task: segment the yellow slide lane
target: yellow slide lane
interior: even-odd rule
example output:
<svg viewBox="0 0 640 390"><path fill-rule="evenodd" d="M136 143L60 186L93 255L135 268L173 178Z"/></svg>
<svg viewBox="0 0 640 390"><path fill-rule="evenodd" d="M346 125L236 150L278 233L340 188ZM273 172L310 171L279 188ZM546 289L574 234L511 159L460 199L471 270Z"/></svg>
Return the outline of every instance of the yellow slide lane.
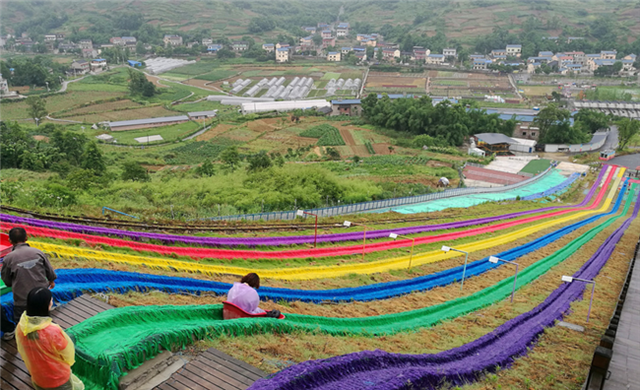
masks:
<svg viewBox="0 0 640 390"><path fill-rule="evenodd" d="M187 272L210 274L224 274L243 275L257 270L249 268L215 265L211 265L160 258L129 255L84 249L38 242L30 242L31 246L35 247L55 257L82 258L93 260L123 264L142 265L154 269L173 270ZM259 269L260 277L287 280L303 280L340 277L351 274L370 274L405 268L408 266L409 255L365 263L352 263L335 266L306 267L277 269ZM599 209L580 212L560 218L544 222L495 237L455 246L456 248L470 253L483 250L514 241L550 227L606 211L610 206L620 185L625 168L618 168L618 172L603 204ZM433 251L413 256L412 265L417 266L440 261L462 255L456 252Z"/></svg>

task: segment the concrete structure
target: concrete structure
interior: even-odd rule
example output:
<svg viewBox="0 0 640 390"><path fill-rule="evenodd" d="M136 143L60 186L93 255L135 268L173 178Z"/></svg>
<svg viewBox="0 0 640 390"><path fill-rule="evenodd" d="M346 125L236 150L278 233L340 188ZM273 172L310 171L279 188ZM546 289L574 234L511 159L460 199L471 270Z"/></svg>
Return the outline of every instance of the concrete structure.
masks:
<svg viewBox="0 0 640 390"><path fill-rule="evenodd" d="M336 35L339 37L346 37L349 33L349 23L343 22L344 23L339 23L337 27L336 28Z"/></svg>
<svg viewBox="0 0 640 390"><path fill-rule="evenodd" d="M271 53L275 51L275 45L272 43L265 43L262 45L262 49L266 51L267 53Z"/></svg>
<svg viewBox="0 0 640 390"><path fill-rule="evenodd" d="M88 61L84 60L74 60L70 66L71 71L75 74L85 74L89 72L90 70L90 64Z"/></svg>
<svg viewBox="0 0 640 390"><path fill-rule="evenodd" d="M491 60L482 58L484 59L474 59L473 62L473 69L476 70L486 70L488 65L489 65L493 62Z"/></svg>
<svg viewBox="0 0 640 390"><path fill-rule="evenodd" d="M93 47L92 40L88 39L84 39L79 41L79 45L81 49L93 49Z"/></svg>
<svg viewBox="0 0 640 390"><path fill-rule="evenodd" d="M509 149L510 145L517 144L517 142L511 138L503 134L499 133L482 133L478 134L475 134L474 137L478 148L482 149L489 153L504 154L508 154L510 153Z"/></svg>
<svg viewBox="0 0 640 390"><path fill-rule="evenodd" d="M210 110L212 111L208 111L188 112L188 114L189 118L194 119L206 119L214 117L216 117L217 113L217 110Z"/></svg>
<svg viewBox="0 0 640 390"><path fill-rule="evenodd" d="M9 91L8 84L7 80L2 77L2 74L0 74L0 95L9 95Z"/></svg>
<svg viewBox="0 0 640 390"><path fill-rule="evenodd" d="M102 71L107 66L107 62L106 59L102 59L101 58L97 59L93 59L90 64L90 67L92 71Z"/></svg>
<svg viewBox="0 0 640 390"><path fill-rule="evenodd" d="M321 35L322 38L328 38L332 37L332 31L329 29L324 29L326 30L322 30L320 35Z"/></svg>
<svg viewBox="0 0 640 390"><path fill-rule="evenodd" d="M213 43L213 39L211 38L203 38L201 42L202 46L207 46Z"/></svg>
<svg viewBox="0 0 640 390"><path fill-rule="evenodd" d="M332 100L331 103L332 112L331 113L332 116L342 115L355 116L359 116L362 114L361 101L360 99L347 99L343 100Z"/></svg>
<svg viewBox="0 0 640 390"><path fill-rule="evenodd" d="M317 100L294 100L290 101L268 102L244 103L242 105L241 111L244 115L259 112L286 112L298 109L318 109L324 107L331 107L331 104L325 100L315 99Z"/></svg>
<svg viewBox="0 0 640 390"><path fill-rule="evenodd" d="M232 50L236 52L243 52L249 49L248 43L247 43L243 41L236 41L238 42L233 42L231 46L232 46Z"/></svg>
<svg viewBox="0 0 640 390"><path fill-rule="evenodd" d="M587 109L629 118L636 119L640 119L640 102L620 102L598 101L575 101L571 103L574 110Z"/></svg>
<svg viewBox="0 0 640 390"><path fill-rule="evenodd" d="M336 42L336 38L334 37L331 37L327 38L323 38L323 44L322 42L323 48L327 49L326 48L335 46Z"/></svg>
<svg viewBox="0 0 640 390"><path fill-rule="evenodd" d="M189 117L185 115L181 115L179 116L163 117L132 120L109 122L107 123L112 131L119 131L149 128L166 126L175 124L184 123L189 121Z"/></svg>
<svg viewBox="0 0 640 390"><path fill-rule="evenodd" d="M107 143L113 143L115 140L116 139L112 136L108 134L101 134L101 135L94 137L100 141Z"/></svg>
<svg viewBox="0 0 640 390"><path fill-rule="evenodd" d="M177 35L164 35L163 42L164 40L165 47L170 46L180 46L183 44L183 40L181 36Z"/></svg>
<svg viewBox="0 0 640 390"><path fill-rule="evenodd" d="M522 50L522 46L520 45L507 45L506 48L506 55L509 56L520 57L521 55Z"/></svg>
<svg viewBox="0 0 640 390"><path fill-rule="evenodd" d="M601 148L605 143L609 132L597 132L593 134L592 139L589 143L583 144L575 144L571 145L563 144L549 144L545 145L545 152L568 152L575 153L580 152L593 151Z"/></svg>
<svg viewBox="0 0 640 390"><path fill-rule="evenodd" d="M327 56L327 60L330 61L339 62L341 59L341 53L339 52L329 52Z"/></svg>
<svg viewBox="0 0 640 390"><path fill-rule="evenodd" d="M283 62L287 62L289 59L289 50L290 49L282 47L284 48L278 48L275 53L276 57L276 62L282 63Z"/></svg>
<svg viewBox="0 0 640 390"><path fill-rule="evenodd" d="M443 54L429 54L426 58L426 63L429 64L438 64L436 65L442 64L444 63L445 57Z"/></svg>
<svg viewBox="0 0 640 390"><path fill-rule="evenodd" d="M454 48L446 48L444 49L442 54L446 57L453 57L457 58L457 50Z"/></svg>
<svg viewBox="0 0 640 390"><path fill-rule="evenodd" d="M207 45L207 52L212 53L216 53L224 47L222 44L214 43Z"/></svg>

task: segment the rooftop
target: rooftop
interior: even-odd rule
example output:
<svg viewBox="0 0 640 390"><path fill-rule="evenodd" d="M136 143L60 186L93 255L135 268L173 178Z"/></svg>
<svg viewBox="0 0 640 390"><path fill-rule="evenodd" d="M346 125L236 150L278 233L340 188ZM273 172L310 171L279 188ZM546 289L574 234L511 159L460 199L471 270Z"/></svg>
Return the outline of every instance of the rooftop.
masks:
<svg viewBox="0 0 640 390"><path fill-rule="evenodd" d="M111 128L115 127L128 126L150 124L179 121L187 121L190 119L185 115L178 116L162 117L155 118L151 118L121 121L109 122Z"/></svg>
<svg viewBox="0 0 640 390"><path fill-rule="evenodd" d="M216 116L217 112L217 110L213 110L209 111L204 111L192 112L188 112L188 114L190 117L195 116Z"/></svg>
<svg viewBox="0 0 640 390"><path fill-rule="evenodd" d="M475 134L479 141L481 141L491 145L507 143L508 144L515 144L518 142L513 139L503 134L499 133L483 133L479 134Z"/></svg>

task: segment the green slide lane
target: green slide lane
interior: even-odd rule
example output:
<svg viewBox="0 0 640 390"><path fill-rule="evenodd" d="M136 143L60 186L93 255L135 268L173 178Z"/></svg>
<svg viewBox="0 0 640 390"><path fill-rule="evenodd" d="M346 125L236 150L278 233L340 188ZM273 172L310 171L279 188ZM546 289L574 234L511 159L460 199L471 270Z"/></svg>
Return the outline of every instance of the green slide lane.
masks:
<svg viewBox="0 0 640 390"><path fill-rule="evenodd" d="M73 371L89 384L94 383L109 384L108 388L116 388L120 376L159 353L160 348L171 349L177 345L185 346L199 339L213 338L220 334L247 335L269 332L290 332L297 330L312 332L321 332L333 335L374 335L391 334L432 326L444 320L458 317L495 303L509 296L512 290L513 277L509 277L489 287L468 296L452 300L441 304L407 312L362 318L335 318L290 314L283 320L265 318L257 319L249 318L230 320L222 320L222 305L174 306L133 306L105 311L69 329L68 333L75 340L77 355ZM637 184L633 184L625 203L623 211L589 230L553 254L538 261L518 273L517 289L544 275L549 269L565 260L593 238L628 212L637 191Z"/></svg>

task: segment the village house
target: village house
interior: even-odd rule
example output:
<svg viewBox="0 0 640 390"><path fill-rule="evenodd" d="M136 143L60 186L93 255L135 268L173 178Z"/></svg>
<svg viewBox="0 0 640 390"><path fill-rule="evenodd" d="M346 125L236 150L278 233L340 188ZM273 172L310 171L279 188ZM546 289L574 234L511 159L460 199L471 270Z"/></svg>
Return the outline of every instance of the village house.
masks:
<svg viewBox="0 0 640 390"><path fill-rule="evenodd" d="M388 60L392 60L400 57L401 53L399 49L386 48L382 50L383 59Z"/></svg>
<svg viewBox="0 0 640 390"><path fill-rule="evenodd" d="M302 27L302 30L311 35L313 35L315 34L317 30L316 27L310 26L305 26L307 27Z"/></svg>
<svg viewBox="0 0 640 390"><path fill-rule="evenodd" d="M425 63L430 64L440 65L444 63L445 57L443 54L429 54L427 57Z"/></svg>
<svg viewBox="0 0 640 390"><path fill-rule="evenodd" d="M323 38L323 48L327 49L326 48L335 46L336 40L336 38L335 37L331 37L329 38Z"/></svg>
<svg viewBox="0 0 640 390"><path fill-rule="evenodd" d="M55 36L56 36L56 40L59 41L63 40L65 39L65 35L62 33L56 33Z"/></svg>
<svg viewBox="0 0 640 390"><path fill-rule="evenodd" d="M447 48L443 49L443 54L446 57L452 57L457 58L457 50L454 48Z"/></svg>
<svg viewBox="0 0 640 390"><path fill-rule="evenodd" d="M596 59L597 60L601 60L600 54L596 54L595 53L591 54L586 54L585 57L585 61L586 69L591 72L595 71L597 68L595 64Z"/></svg>
<svg viewBox="0 0 640 390"><path fill-rule="evenodd" d="M505 55L496 55L492 57L492 62L496 63L497 62L502 62L506 60L507 58L507 56Z"/></svg>
<svg viewBox="0 0 640 390"><path fill-rule="evenodd" d="M207 52L212 53L216 53L223 48L224 48L224 45L217 43L212 43L207 45Z"/></svg>
<svg viewBox="0 0 640 390"><path fill-rule="evenodd" d="M124 42L122 38L123 37L113 37L109 40L111 44L119 46L124 46Z"/></svg>
<svg viewBox="0 0 640 390"><path fill-rule="evenodd" d="M414 48L413 51L413 57L415 61L425 61L427 57L430 53L430 49L418 48Z"/></svg>
<svg viewBox="0 0 640 390"><path fill-rule="evenodd" d="M599 67L604 66L611 66L615 64L616 60L614 59L594 59L590 68L590 72L595 72Z"/></svg>
<svg viewBox="0 0 640 390"><path fill-rule="evenodd" d="M262 49L266 51L267 53L271 53L274 52L275 48L275 45L272 43L265 43L262 45Z"/></svg>
<svg viewBox="0 0 640 390"><path fill-rule="evenodd" d="M566 65L567 73L579 74L583 72L582 71L583 65L581 64L571 63L573 64L568 64Z"/></svg>
<svg viewBox="0 0 640 390"><path fill-rule="evenodd" d="M207 46L214 43L212 38L203 38L201 42L202 46Z"/></svg>
<svg viewBox="0 0 640 390"><path fill-rule="evenodd" d="M276 62L280 63L289 61L289 48L283 47L276 49L275 53L276 57Z"/></svg>
<svg viewBox="0 0 640 390"><path fill-rule="evenodd" d="M177 35L164 35L163 42L164 40L165 47L170 46L182 46L183 44L183 39L181 36Z"/></svg>
<svg viewBox="0 0 640 390"><path fill-rule="evenodd" d="M329 52L327 56L327 61L331 61L338 62L341 60L341 53L339 52Z"/></svg>
<svg viewBox="0 0 640 390"><path fill-rule="evenodd" d="M621 61L623 65L622 72L632 72L636 70L634 66L635 60L629 59L622 59Z"/></svg>
<svg viewBox="0 0 640 390"><path fill-rule="evenodd" d="M308 36L306 37L300 38L300 46L304 48L310 48L314 46L314 44L312 36Z"/></svg>
<svg viewBox="0 0 640 390"><path fill-rule="evenodd" d="M92 48L83 48L82 50L82 54L83 58L93 58L97 56L98 55L98 51Z"/></svg>
<svg viewBox="0 0 640 390"><path fill-rule="evenodd" d="M284 43L278 42L280 43L277 43L275 47L276 49L285 48L290 48L290 45L288 43Z"/></svg>
<svg viewBox="0 0 640 390"><path fill-rule="evenodd" d="M349 33L349 23L343 22L344 23L339 23L337 27L336 28L336 33L337 37L346 37Z"/></svg>
<svg viewBox="0 0 640 390"><path fill-rule="evenodd" d="M511 44L506 46L506 55L508 56L515 57L519 57L521 56L522 46L520 45Z"/></svg>
<svg viewBox="0 0 640 390"><path fill-rule="evenodd" d="M636 54L630 54L622 58L624 60L629 60L636 61L637 57Z"/></svg>
<svg viewBox="0 0 640 390"><path fill-rule="evenodd" d="M585 61L585 54L584 52L574 51L575 52L570 52L564 53L567 55L572 57L573 59L573 63L576 64L584 65Z"/></svg>
<svg viewBox="0 0 640 390"><path fill-rule="evenodd" d="M58 45L58 50L66 53L66 52L77 49L78 48L76 44L70 43L62 43Z"/></svg>
<svg viewBox="0 0 640 390"><path fill-rule="evenodd" d="M358 116L362 114L361 99L346 99L344 100L332 100L331 105L332 111L331 116L343 115L354 116Z"/></svg>
<svg viewBox="0 0 640 390"><path fill-rule="evenodd" d="M317 28L320 29L326 29L330 27L329 24L320 22L317 24Z"/></svg>
<svg viewBox="0 0 640 390"><path fill-rule="evenodd" d="M100 59L93 59L90 63L90 67L92 72L98 72L102 71L106 68L107 64L107 63L106 59L102 59L98 58Z"/></svg>
<svg viewBox="0 0 640 390"><path fill-rule="evenodd" d="M616 59L617 52L614 50L612 51L601 51L601 56L600 58L605 60L612 59Z"/></svg>
<svg viewBox="0 0 640 390"><path fill-rule="evenodd" d="M560 68L564 68L568 65L573 63L573 58L574 57L565 55L563 56L558 57L558 63Z"/></svg>
<svg viewBox="0 0 640 390"><path fill-rule="evenodd" d="M332 31L330 29L326 29L321 31L321 37L324 38L328 38L332 37Z"/></svg>
<svg viewBox="0 0 640 390"><path fill-rule="evenodd" d="M70 67L71 71L72 74L76 75L80 74L80 75L88 73L90 70L90 64L88 61L84 60L76 60L71 63Z"/></svg>
<svg viewBox="0 0 640 390"><path fill-rule="evenodd" d="M473 69L476 70L486 70L488 65L489 65L493 62L491 60L483 58L478 58L473 60Z"/></svg>
<svg viewBox="0 0 640 390"><path fill-rule="evenodd" d="M567 39L567 43L569 44L577 40L584 40L584 37L568 37Z"/></svg>
<svg viewBox="0 0 640 390"><path fill-rule="evenodd" d="M248 43L243 41L235 41L237 42L232 42L232 44L231 46L233 51L238 52L242 52L248 50Z"/></svg>
<svg viewBox="0 0 640 390"><path fill-rule="evenodd" d="M84 39L79 41L79 45L81 49L93 49L93 47L92 40L88 39Z"/></svg>
<svg viewBox="0 0 640 390"><path fill-rule="evenodd" d="M44 35L44 40L45 42L49 42L56 41L56 35L54 34L48 34Z"/></svg>
<svg viewBox="0 0 640 390"><path fill-rule="evenodd" d="M341 54L345 55L354 50L353 49L352 47L342 47L341 50Z"/></svg>
<svg viewBox="0 0 640 390"><path fill-rule="evenodd" d="M543 40L548 40L552 41L557 42L559 38L558 36L552 36L548 37L542 37Z"/></svg>
<svg viewBox="0 0 640 390"><path fill-rule="evenodd" d="M357 57L359 61L365 61L367 59L366 52L355 52L356 59Z"/></svg>
<svg viewBox="0 0 640 390"><path fill-rule="evenodd" d="M506 56L507 54L506 50L504 49L495 49L490 52L490 57L494 58L497 56Z"/></svg>
<svg viewBox="0 0 640 390"><path fill-rule="evenodd" d="M367 39L360 41L360 43L366 46L376 47L377 45L377 41L374 39Z"/></svg>

